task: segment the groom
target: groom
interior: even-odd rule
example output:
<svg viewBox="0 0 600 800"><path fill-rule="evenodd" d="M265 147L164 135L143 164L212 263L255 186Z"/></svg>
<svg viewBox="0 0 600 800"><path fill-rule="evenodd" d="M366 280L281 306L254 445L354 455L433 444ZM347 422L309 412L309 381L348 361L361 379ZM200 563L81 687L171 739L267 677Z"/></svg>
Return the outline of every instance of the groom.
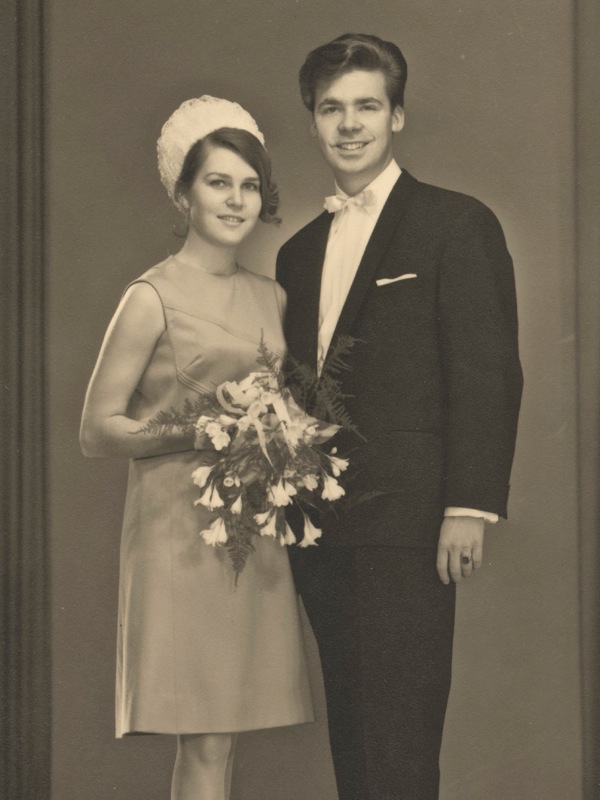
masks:
<svg viewBox="0 0 600 800"><path fill-rule="evenodd" d="M505 515L522 385L517 342L517 321L512 264L499 223L489 209L475 199L419 182L393 160L392 139L402 130L406 62L397 46L369 35L347 34L310 52L300 72L301 97L312 116L312 130L335 179L335 195L326 199L325 211L285 243L278 256L277 277L289 295L285 334L293 358L327 370L327 357L338 336L348 334L356 339L343 380L347 410L363 437L341 436L337 449L352 461L345 488L350 502L360 492L372 493L370 499L323 517L320 545L293 553L293 572L318 642L325 681L331 744L340 800L437 800L439 785L439 754L450 681L456 583L481 566L484 523Z"/></svg>

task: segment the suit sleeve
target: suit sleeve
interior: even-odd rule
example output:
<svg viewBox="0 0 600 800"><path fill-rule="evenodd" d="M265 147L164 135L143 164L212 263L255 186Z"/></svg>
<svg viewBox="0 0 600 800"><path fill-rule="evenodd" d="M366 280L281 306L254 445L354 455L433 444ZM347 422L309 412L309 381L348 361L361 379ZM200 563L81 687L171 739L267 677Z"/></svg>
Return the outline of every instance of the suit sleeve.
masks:
<svg viewBox="0 0 600 800"><path fill-rule="evenodd" d="M476 204L461 215L451 226L442 258L439 281L439 333L446 398L445 434L446 438L445 506L479 508L505 517L523 381L518 352L518 327L513 268L500 225L493 214L484 205Z"/></svg>

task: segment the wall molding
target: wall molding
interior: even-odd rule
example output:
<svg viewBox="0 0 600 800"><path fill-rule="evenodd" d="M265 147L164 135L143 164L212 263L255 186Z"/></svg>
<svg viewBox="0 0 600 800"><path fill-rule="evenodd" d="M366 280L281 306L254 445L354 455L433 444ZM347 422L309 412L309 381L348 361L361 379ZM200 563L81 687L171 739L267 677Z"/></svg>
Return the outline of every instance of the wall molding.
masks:
<svg viewBox="0 0 600 800"><path fill-rule="evenodd" d="M583 783L585 800L596 800L600 787L600 488L600 314L600 282L598 278L598 260L600 252L600 88L597 78L600 73L600 9L596 0L575 0L575 165L577 334L579 510L582 665Z"/></svg>
<svg viewBox="0 0 600 800"><path fill-rule="evenodd" d="M45 478L45 419L43 229L44 224L43 135L44 90L43 77L43 0L7 0L0 4L0 62L3 79L0 83L0 145L3 149L0 164L0 371L0 499L1 511L0 600L3 610L0 620L2 643L0 659L0 715L2 719L0 796L22 800L35 800L50 796L50 650L47 529Z"/></svg>

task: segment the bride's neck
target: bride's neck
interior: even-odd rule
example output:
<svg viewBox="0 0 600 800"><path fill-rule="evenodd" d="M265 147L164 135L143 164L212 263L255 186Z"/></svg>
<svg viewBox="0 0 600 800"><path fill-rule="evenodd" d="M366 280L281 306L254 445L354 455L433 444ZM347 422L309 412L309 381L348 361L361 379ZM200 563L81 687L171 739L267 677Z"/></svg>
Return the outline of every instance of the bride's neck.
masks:
<svg viewBox="0 0 600 800"><path fill-rule="evenodd" d="M217 274L233 274L237 269L235 248L229 248L213 244L199 238L188 234L185 243L177 255L178 259L193 268L197 268L205 272Z"/></svg>

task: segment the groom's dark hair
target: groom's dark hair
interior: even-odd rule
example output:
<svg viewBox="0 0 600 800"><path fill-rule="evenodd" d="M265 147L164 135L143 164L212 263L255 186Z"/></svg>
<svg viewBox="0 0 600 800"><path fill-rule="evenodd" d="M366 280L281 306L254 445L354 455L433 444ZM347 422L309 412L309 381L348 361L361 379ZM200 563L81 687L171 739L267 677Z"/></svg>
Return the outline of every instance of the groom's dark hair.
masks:
<svg viewBox="0 0 600 800"><path fill-rule="evenodd" d="M314 112L316 88L320 82L330 82L339 76L354 70L381 71L385 76L387 94L392 107L403 106L404 100L404 92L407 76L407 63L401 51L396 45L369 34L354 34L348 33L341 36L330 42L315 49L309 53L300 71L300 87L302 99L308 110Z"/></svg>

